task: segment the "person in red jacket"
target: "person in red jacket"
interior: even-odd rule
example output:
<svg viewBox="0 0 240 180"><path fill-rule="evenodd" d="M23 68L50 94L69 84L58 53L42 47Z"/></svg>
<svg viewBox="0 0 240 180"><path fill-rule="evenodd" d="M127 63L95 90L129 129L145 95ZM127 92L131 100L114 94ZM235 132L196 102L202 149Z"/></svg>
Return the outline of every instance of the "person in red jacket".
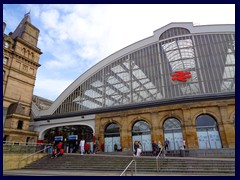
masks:
<svg viewBox="0 0 240 180"><path fill-rule="evenodd" d="M62 142L59 142L57 145L57 153L59 153L61 148L62 148Z"/></svg>
<svg viewBox="0 0 240 180"><path fill-rule="evenodd" d="M62 147L57 155L57 157L59 157L63 155L64 153L64 149Z"/></svg>
<svg viewBox="0 0 240 180"><path fill-rule="evenodd" d="M89 149L89 145L90 144L86 143L84 145L85 154L88 154Z"/></svg>
<svg viewBox="0 0 240 180"><path fill-rule="evenodd" d="M52 154L51 158L56 158L57 156L57 150L54 148L52 152Z"/></svg>

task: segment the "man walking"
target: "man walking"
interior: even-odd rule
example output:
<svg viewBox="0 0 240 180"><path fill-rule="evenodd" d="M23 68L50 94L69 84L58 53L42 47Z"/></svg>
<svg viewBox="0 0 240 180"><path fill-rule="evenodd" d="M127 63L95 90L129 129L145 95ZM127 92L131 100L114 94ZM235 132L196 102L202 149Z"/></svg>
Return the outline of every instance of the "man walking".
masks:
<svg viewBox="0 0 240 180"><path fill-rule="evenodd" d="M85 140L82 138L79 145L81 153L82 156L84 152L84 150Z"/></svg>

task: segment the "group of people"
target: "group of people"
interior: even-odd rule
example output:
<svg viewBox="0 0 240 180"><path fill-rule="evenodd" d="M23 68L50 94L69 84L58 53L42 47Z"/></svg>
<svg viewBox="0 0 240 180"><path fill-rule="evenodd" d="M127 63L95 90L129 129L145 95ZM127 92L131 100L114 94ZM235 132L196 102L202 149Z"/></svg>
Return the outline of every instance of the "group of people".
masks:
<svg viewBox="0 0 240 180"><path fill-rule="evenodd" d="M85 152L85 154L89 154L91 153L93 154L97 153L100 149L100 147L102 152L104 152L104 143L101 144L101 147L100 146L99 148L99 144L98 142L94 142L93 145L92 151L91 152L91 147L90 143L85 143L85 140L83 139L82 138L79 144L79 149L82 156Z"/></svg>
<svg viewBox="0 0 240 180"><path fill-rule="evenodd" d="M163 145L162 145L161 141L157 141L159 142L155 141L157 140L153 141L152 146L152 154L153 156L157 156L159 155L163 157L165 157L165 152L170 149L169 148L170 143L168 139L166 138ZM134 143L134 156L139 157L141 155L142 151L142 146L141 142L136 140ZM180 149L185 149L186 147L186 142L184 139L182 142L182 146L181 144Z"/></svg>
<svg viewBox="0 0 240 180"><path fill-rule="evenodd" d="M159 142L158 140L158 144L157 141L154 141L152 144L152 151L153 149L152 154L154 156L156 156L160 153L161 156L165 156L164 152L165 152L163 147L160 140Z"/></svg>
<svg viewBox="0 0 240 180"><path fill-rule="evenodd" d="M153 141L152 146L152 154L153 156L157 156L160 153L161 156L165 156L165 151L169 150L169 140L166 138L164 142L164 147L162 146L161 141ZM64 143L60 142L56 145L54 144L51 158L56 158L63 155L64 153L64 149L63 144ZM89 143L85 143L85 140L83 139L82 138L79 144L79 149L82 156L85 153L89 154L91 151L90 145ZM134 142L134 153L133 155L137 157L141 156L142 150L142 145L140 141L136 140ZM94 143L93 146L93 152L92 152L94 155L97 150L98 152L98 147L96 143ZM183 140L181 148L184 149L186 148L186 144L185 140ZM116 143L114 146L114 150L117 151L118 149ZM101 147L102 151L104 151L104 144L102 144ZM72 151L70 146L70 152Z"/></svg>
<svg viewBox="0 0 240 180"><path fill-rule="evenodd" d="M70 153L77 152L79 152L82 156L83 154L87 154L94 153L92 154L98 153L96 152L100 150L100 147L103 152L104 150L104 143L101 144L101 148L97 142L94 142L93 145L92 150L91 152L91 147L90 143L86 143L84 139L81 139L78 146L80 147L76 149L74 143L70 143L69 145L70 149ZM61 141L57 143L53 142L52 153L51 159L52 158L56 158L63 155L64 153L63 141L62 143Z"/></svg>
<svg viewBox="0 0 240 180"><path fill-rule="evenodd" d="M51 158L56 158L62 156L64 153L63 143L61 142L59 142L56 147L54 145L53 147L52 154Z"/></svg>
<svg viewBox="0 0 240 180"><path fill-rule="evenodd" d="M142 151L142 146L141 142L136 140L135 142L134 140L134 156L139 157L141 155Z"/></svg>

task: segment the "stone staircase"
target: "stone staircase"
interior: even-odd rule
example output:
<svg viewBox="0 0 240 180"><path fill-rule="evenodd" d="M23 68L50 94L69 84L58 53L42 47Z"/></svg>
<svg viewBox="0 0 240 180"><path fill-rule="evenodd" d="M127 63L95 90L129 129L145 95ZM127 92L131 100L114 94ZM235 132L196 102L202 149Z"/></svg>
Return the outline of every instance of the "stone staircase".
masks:
<svg viewBox="0 0 240 180"><path fill-rule="evenodd" d="M73 154L64 154L63 156L53 159L49 157L51 156L46 156L24 167L23 169L34 170L52 170L59 171L64 170L75 171L73 170L82 171L97 171L106 173L107 172L119 172L119 176L121 173L133 159L136 161L137 174L139 173L144 174L165 175L163 174L169 175L173 174L182 175L218 175L235 176L235 159L231 159L201 158L179 157L173 157L159 158L157 161L156 158L151 156L147 156L135 157L127 155L121 155L91 154L87 155ZM128 175L132 169L134 174L134 162L131 167L128 171Z"/></svg>

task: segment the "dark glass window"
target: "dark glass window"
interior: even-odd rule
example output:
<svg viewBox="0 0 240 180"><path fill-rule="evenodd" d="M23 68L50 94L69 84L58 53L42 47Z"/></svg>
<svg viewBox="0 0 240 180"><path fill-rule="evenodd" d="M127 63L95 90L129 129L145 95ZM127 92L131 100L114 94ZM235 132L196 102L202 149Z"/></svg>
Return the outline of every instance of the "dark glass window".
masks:
<svg viewBox="0 0 240 180"><path fill-rule="evenodd" d="M18 123L17 129L22 129L23 127L23 121L19 120Z"/></svg>
<svg viewBox="0 0 240 180"><path fill-rule="evenodd" d="M197 127L201 127L206 126L204 127L208 126L212 126L215 127L216 126L216 122L215 121L211 116L207 115L201 115L197 118L196 123L196 125Z"/></svg>
<svg viewBox="0 0 240 180"><path fill-rule="evenodd" d="M120 129L118 124L114 123L113 123L109 125L108 125L105 131L105 133L119 133Z"/></svg>
<svg viewBox="0 0 240 180"><path fill-rule="evenodd" d="M177 119L173 118L171 118L167 119L164 123L163 128L164 126L164 130L175 129L181 129L181 124Z"/></svg>
<svg viewBox="0 0 240 180"><path fill-rule="evenodd" d="M173 28L169 29L162 33L159 39L160 40L170 38L170 37L182 35L186 34L190 34L190 31L188 29L175 27L176 28Z"/></svg>
<svg viewBox="0 0 240 180"><path fill-rule="evenodd" d="M131 131L136 132L143 132L150 131L150 129L148 123L144 121L139 121L135 123L133 127L133 130Z"/></svg>

